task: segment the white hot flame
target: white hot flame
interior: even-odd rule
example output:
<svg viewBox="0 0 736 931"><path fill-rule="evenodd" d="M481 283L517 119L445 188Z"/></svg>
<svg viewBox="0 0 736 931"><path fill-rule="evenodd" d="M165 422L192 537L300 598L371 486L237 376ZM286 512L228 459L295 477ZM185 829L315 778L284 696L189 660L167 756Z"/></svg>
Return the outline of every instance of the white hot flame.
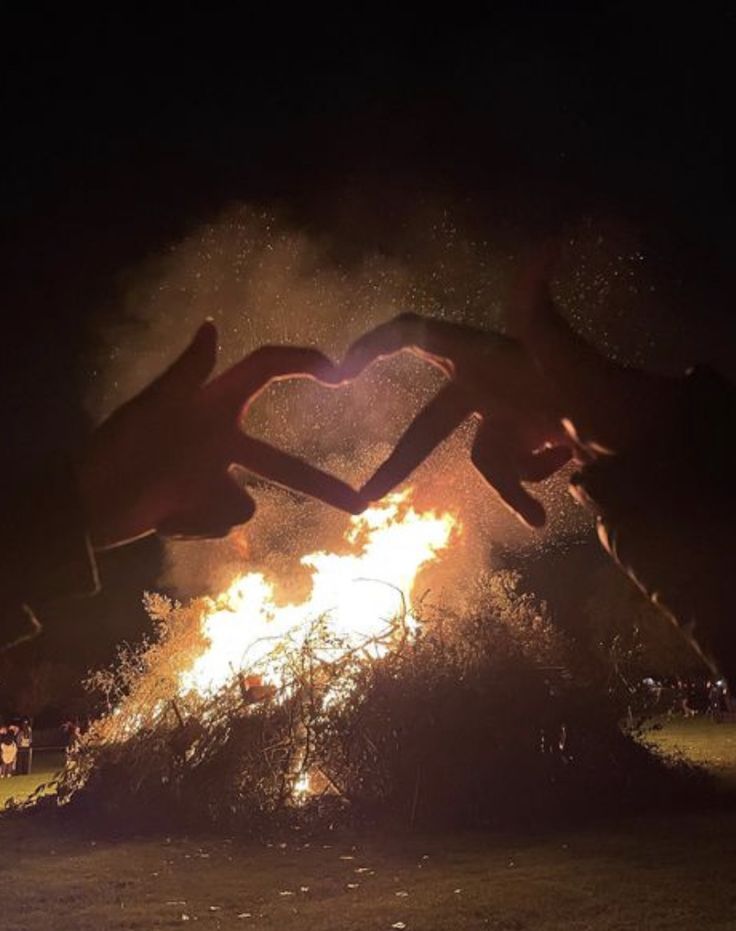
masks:
<svg viewBox="0 0 736 931"><path fill-rule="evenodd" d="M303 557L301 563L312 571L312 591L305 601L278 606L275 600L275 585L263 573L253 572L238 577L221 597L211 600L202 622L208 647L180 677L181 693L193 691L211 696L241 673L257 675L266 684L281 686L279 666L274 654L286 643L297 647L304 641L316 620L320 618L343 650L363 648L380 657L389 647L381 638L401 616L410 632L415 626L410 598L418 572L447 547L454 532L459 532L459 523L450 513L433 511L419 512L410 504L411 490L394 493L352 520L346 539L353 551L345 556L318 550Z"/></svg>

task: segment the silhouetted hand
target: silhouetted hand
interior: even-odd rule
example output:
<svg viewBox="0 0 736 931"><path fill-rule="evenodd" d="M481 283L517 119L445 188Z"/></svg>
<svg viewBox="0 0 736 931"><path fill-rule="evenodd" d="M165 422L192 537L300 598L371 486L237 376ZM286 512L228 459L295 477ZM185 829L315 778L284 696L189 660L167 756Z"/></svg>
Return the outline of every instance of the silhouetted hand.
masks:
<svg viewBox="0 0 736 931"><path fill-rule="evenodd" d="M648 420L659 415L672 396L675 380L661 379L619 366L609 361L578 337L557 313L549 294L546 257L528 266L509 308L510 327L516 338L406 313L366 334L351 347L340 369L343 378L352 379L375 360L407 349L444 371L450 381L410 424L394 451L360 491L369 500L380 498L407 477L465 418L472 414L480 421L472 451L472 462L510 510L529 526L540 526L546 521L543 507L523 486L549 477L572 457L584 464L606 453L622 450L647 428Z"/></svg>
<svg viewBox="0 0 736 931"><path fill-rule="evenodd" d="M500 335L405 313L362 337L351 347L341 368L342 376L351 379L376 359L407 350L427 360L448 375L448 382L415 418L392 453L360 492L368 500L379 499L411 474L430 452L472 414L480 421L472 449L472 461L506 506L529 526L541 526L546 518L542 505L525 490L523 482L539 482L550 475L571 458L570 445L561 425L561 414L555 399L520 342Z"/></svg>
<svg viewBox="0 0 736 931"><path fill-rule="evenodd" d="M680 398L683 379L664 377L618 364L604 356L574 331L558 311L550 294L549 279L554 253L541 252L526 266L506 311L509 329L520 342L555 402L572 450L581 462L589 462L603 455L621 454L646 440L658 428L662 418L674 411Z"/></svg>
<svg viewBox="0 0 736 931"><path fill-rule="evenodd" d="M527 267L507 311L512 339L406 314L357 340L341 368L341 378L352 378L375 359L408 349L441 368L450 381L408 427L398 446L361 491L369 499L380 497L401 481L471 412L481 421L473 449L473 461L506 504L529 525L542 524L545 512L521 485L550 475L572 456L581 467L571 477L571 491L595 515L599 537L613 558L657 605L682 625L688 639L710 666L736 682L736 627L728 621L733 575L733 528L736 524L736 496L732 493L736 462L733 426L736 421L736 390L714 371L699 366L679 378L662 377L622 366L607 359L573 331L556 310L548 286L548 258L543 255Z"/></svg>
<svg viewBox="0 0 736 931"><path fill-rule="evenodd" d="M216 362L217 333L213 324L205 322L181 357L156 381L117 411L94 433L78 467L78 480L94 547L110 547L155 531L168 535L219 537L252 517L256 505L229 473L235 463L275 482L324 501L350 513L358 513L364 506L363 501L348 485L293 456L244 434L238 425L249 405L270 382L293 377L330 379L333 368L329 360L316 350L292 347L262 347L210 383L206 383Z"/></svg>
<svg viewBox="0 0 736 931"><path fill-rule="evenodd" d="M736 392L733 385L706 366L697 366L680 377L663 377L620 366L604 358L571 330L556 311L548 293L543 259L524 278L512 307L511 324L548 385L553 386L572 447L586 463L570 480L573 493L596 517L598 536L610 555L658 607L680 624L686 637L715 674L724 674L732 684L736 683L736 628L730 620L733 568L733 529L736 524L736 497L733 493L736 459L733 426L736 422Z"/></svg>

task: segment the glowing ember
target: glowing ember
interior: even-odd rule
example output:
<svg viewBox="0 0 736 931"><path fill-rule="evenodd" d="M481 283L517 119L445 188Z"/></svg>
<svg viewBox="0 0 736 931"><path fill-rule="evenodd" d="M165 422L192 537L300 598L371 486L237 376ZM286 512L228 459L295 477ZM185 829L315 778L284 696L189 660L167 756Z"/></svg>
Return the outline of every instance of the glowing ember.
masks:
<svg viewBox="0 0 736 931"><path fill-rule="evenodd" d="M437 554L447 547L454 532L460 532L457 520L450 513L418 512L410 503L410 490L388 496L381 503L352 518L350 528L345 538L353 551L346 555L318 551L304 556L300 562L312 571L312 591L302 603L278 606L275 601L275 584L259 571L239 576L222 596L210 602L201 627L210 645L180 677L180 693L195 691L205 696L214 694L239 674L246 674L277 688L283 685L279 656L287 646L299 649L318 620L323 626L323 659L333 659L348 651L363 650L372 657L384 655L397 635L397 618L402 633L410 633L416 628L411 601L412 590L419 571L437 558Z"/></svg>

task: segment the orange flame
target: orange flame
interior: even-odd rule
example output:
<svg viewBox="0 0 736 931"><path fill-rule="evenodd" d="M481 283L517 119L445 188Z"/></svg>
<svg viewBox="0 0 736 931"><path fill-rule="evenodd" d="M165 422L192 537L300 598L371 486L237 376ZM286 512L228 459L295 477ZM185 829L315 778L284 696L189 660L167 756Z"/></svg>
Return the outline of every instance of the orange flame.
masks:
<svg viewBox="0 0 736 931"><path fill-rule="evenodd" d="M180 677L180 692L212 695L240 674L252 675L277 688L283 685L279 656L285 647L300 647L317 619L326 627L333 652L363 650L375 658L388 652L399 621L401 630L410 634L417 627L412 612L412 591L419 571L436 559L462 527L451 513L432 511L419 512L411 505L411 488L389 496L353 519L345 538L353 551L345 556L318 550L303 557L300 563L312 571L312 591L305 601L278 606L275 600L275 584L259 571L239 576L218 599L209 599L201 625L209 646Z"/></svg>

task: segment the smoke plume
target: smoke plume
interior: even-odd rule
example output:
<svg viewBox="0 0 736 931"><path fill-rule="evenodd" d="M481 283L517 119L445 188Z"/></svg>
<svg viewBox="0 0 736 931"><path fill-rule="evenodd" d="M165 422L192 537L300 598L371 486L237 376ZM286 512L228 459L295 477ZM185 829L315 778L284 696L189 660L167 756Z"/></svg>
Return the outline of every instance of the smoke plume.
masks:
<svg viewBox="0 0 736 931"><path fill-rule="evenodd" d="M345 230L345 210L333 236L307 231L273 213L242 205L234 206L128 275L118 324L105 335L105 348L90 390L90 406L100 418L143 387L179 353L203 319L212 316L220 332L219 368L224 369L261 344L282 343L316 346L337 359L362 332L406 309L492 328L502 326L503 299L519 260L517 251L464 233L451 210L437 204L414 211L401 229L385 230L366 248L355 248L355 230ZM255 403L245 428L359 485L385 457L414 414L442 383L437 371L404 354L377 364L352 385L336 392L305 382L279 383ZM297 565L302 553L337 546L349 519L325 506L259 483L254 493L259 507L255 519L223 541L170 543L163 583L183 595L221 589L245 569L267 568L296 588L305 581ZM466 453L475 427L467 422L413 476L417 506L456 510L465 526L463 541L452 559L458 577L488 565L494 546L535 546L587 528L587 519L567 498L563 477L547 482L541 492L549 513L548 529L536 535L520 526L498 503L471 466ZM641 362L647 348L626 310L643 295L654 306L645 261L630 230L609 230L604 241L600 228L582 226L569 241L571 272L562 271L558 290L576 325L610 354Z"/></svg>

